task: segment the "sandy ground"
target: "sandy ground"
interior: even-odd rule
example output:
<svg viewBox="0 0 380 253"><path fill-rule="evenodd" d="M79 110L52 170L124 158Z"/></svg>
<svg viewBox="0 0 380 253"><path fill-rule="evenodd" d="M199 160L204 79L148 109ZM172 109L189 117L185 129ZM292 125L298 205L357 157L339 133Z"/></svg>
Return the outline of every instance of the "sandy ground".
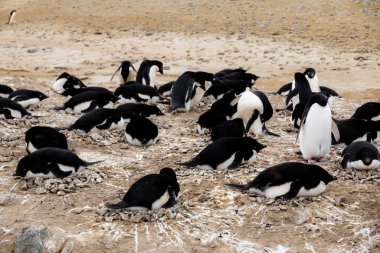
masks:
<svg viewBox="0 0 380 253"><path fill-rule="evenodd" d="M105 162L92 168L106 176L101 183L90 185L63 196L51 193L37 194L36 187L23 192L20 181L11 177L18 160L25 155L24 132L32 125L42 124L63 127L73 122L78 116L50 110L54 106L61 104L66 100L49 90L60 72L66 71L79 77L89 86L103 86L113 90L118 84L109 80L121 60L129 59L137 67L144 58L161 60L165 67L165 74L157 77L159 84L174 80L185 70L200 70L213 72L229 67L242 67L261 77L255 86L268 94L292 79L294 73L312 65L316 70L321 84L335 89L343 96L334 103L333 111L336 118L347 118L365 101L380 101L380 41L379 1L266 1L260 4L252 1L144 1L133 2L125 1L46 1L2 0L0 8L0 82L16 88L31 88L41 90L51 96L32 112L43 117L38 119L0 122L1 136L0 193L8 199L0 204L0 252L13 251L15 238L22 228L29 225L41 225L61 228L75 245L74 252L153 252L159 250L170 252L272 252L284 246L299 252L374 252L379 250L380 194L378 173L353 175L351 179L340 172L339 160L341 148L333 148L328 160L321 165L341 179L331 184L323 195L312 200L298 200L290 202L273 202L231 190L223 185L229 182L247 182L266 167L286 161L303 161L294 153L299 150L295 142L296 132L290 129L287 113L276 113L267 125L282 138L263 136L260 141L268 146L251 166L246 165L235 171L203 172L178 167L175 163L188 160L209 143L209 137L195 133L196 119L210 105L206 100L191 112L174 115L169 114L152 120L159 126L160 143L145 150L128 145L123 138L123 132L108 132L90 136L66 132L70 147L83 158L89 160L105 159ZM165 216L150 222L136 222L99 217L104 203L117 200L134 181L145 174L156 172L168 165L176 170L182 193L176 218ZM10 26L4 25L11 9L17 9L17 23ZM283 108L283 98L270 94L269 98L275 108ZM72 210L85 207L87 211L77 213ZM159 105L166 113L167 107Z"/></svg>

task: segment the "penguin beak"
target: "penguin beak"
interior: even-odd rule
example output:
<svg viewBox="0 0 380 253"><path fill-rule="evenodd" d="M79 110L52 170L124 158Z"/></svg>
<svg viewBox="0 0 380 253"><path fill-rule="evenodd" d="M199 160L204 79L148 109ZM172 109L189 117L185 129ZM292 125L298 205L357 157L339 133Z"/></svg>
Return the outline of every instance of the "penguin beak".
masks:
<svg viewBox="0 0 380 253"><path fill-rule="evenodd" d="M163 73L163 68L160 68L159 71L162 75Z"/></svg>

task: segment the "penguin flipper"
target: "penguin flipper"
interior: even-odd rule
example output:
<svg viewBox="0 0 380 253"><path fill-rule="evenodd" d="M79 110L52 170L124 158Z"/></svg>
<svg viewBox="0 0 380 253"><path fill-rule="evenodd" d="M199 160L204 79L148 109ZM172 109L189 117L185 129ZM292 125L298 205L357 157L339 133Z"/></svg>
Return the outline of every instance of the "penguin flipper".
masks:
<svg viewBox="0 0 380 253"><path fill-rule="evenodd" d="M246 127L246 133L249 133L250 128L254 122L258 117L259 115L259 111L255 109L254 112L251 117L248 121Z"/></svg>
<svg viewBox="0 0 380 253"><path fill-rule="evenodd" d="M13 119L13 115L12 117L10 110L6 109L3 109L1 112L1 114L3 114L6 120L7 119Z"/></svg>
<svg viewBox="0 0 380 253"><path fill-rule="evenodd" d="M164 208L168 208L172 207L176 204L176 200L174 191L169 191L169 196L170 194L169 200L161 207Z"/></svg>
<svg viewBox="0 0 380 253"><path fill-rule="evenodd" d="M249 186L245 184L225 184L226 186L231 188L234 189L240 190L243 191L247 191L249 188Z"/></svg>
<svg viewBox="0 0 380 253"><path fill-rule="evenodd" d="M114 73L111 78L111 82L113 78L117 72L121 69L122 65L120 63L120 65Z"/></svg>
<svg viewBox="0 0 380 253"><path fill-rule="evenodd" d="M243 156L242 152L237 152L235 155L234 162L233 160L232 164L228 166L228 169L234 169L238 168L241 164L242 162Z"/></svg>
<svg viewBox="0 0 380 253"><path fill-rule="evenodd" d="M62 171L58 165L59 164L52 163L48 163L43 169L47 171L47 172L51 172L58 178L63 178L68 176L72 174L72 172L70 171Z"/></svg>
<svg viewBox="0 0 380 253"><path fill-rule="evenodd" d="M110 128L110 127L112 123L112 122L111 120L107 118L106 122L105 123L101 125L98 125L95 127L101 130L104 130Z"/></svg>
<svg viewBox="0 0 380 253"><path fill-rule="evenodd" d="M333 119L332 118L332 122L331 129L332 133L337 143L341 142L340 141L340 134L339 129L335 120Z"/></svg>
<svg viewBox="0 0 380 253"><path fill-rule="evenodd" d="M108 203L105 204L105 206L111 209L121 209L129 207L129 205L125 202L124 201L120 201L120 202L114 204Z"/></svg>
<svg viewBox="0 0 380 253"><path fill-rule="evenodd" d="M285 103L288 107L288 105L292 98L298 94L298 88L294 88L296 89L291 90L287 96L286 99Z"/></svg>
<svg viewBox="0 0 380 253"><path fill-rule="evenodd" d="M289 200L295 197L296 197L300 190L302 186L302 184L301 182L296 180L291 183L289 191L285 194L280 196L277 196L275 199L285 200Z"/></svg>
<svg viewBox="0 0 380 253"><path fill-rule="evenodd" d="M176 163L179 165L180 165L188 167L193 167L197 166L197 162L193 159L190 160L186 162L180 163Z"/></svg>
<svg viewBox="0 0 380 253"><path fill-rule="evenodd" d="M85 113L95 110L98 105L97 101L92 101L87 109L85 109L80 112Z"/></svg>

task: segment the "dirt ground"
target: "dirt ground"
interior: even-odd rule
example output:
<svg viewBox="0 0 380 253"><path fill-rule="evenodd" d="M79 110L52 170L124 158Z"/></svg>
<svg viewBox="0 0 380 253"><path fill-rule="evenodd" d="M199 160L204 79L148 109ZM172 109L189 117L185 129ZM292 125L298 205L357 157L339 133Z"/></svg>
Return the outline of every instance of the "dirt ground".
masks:
<svg viewBox="0 0 380 253"><path fill-rule="evenodd" d="M157 59L164 63L164 76L158 76L158 82L162 84L175 79L186 70L215 72L224 68L242 67L261 77L254 86L267 93L274 108L283 108L284 98L270 93L293 79L294 73L312 67L316 68L320 84L335 89L342 97L335 100L333 107L333 116L340 119L350 117L357 107L367 101L380 101L380 1L338 1L225 1L141 0L136 2L116 0L106 1L2 0L0 7L0 83L17 88L39 89L49 95L32 113L43 117L36 119L0 121L1 136L0 155L0 252L14 251L16 237L23 227L41 225L63 229L67 242L73 242L73 252L248 252L284 252L288 249L298 252L378 252L380 245L380 172L342 172L339 163L342 147L333 147L327 161L319 164L340 179L328 185L326 193L312 199L299 199L289 202L271 201L225 188L225 183L248 182L265 168L286 161L303 161L296 153L299 149L295 143L296 133L289 125L289 114L284 112L275 113L267 127L282 137L263 136L258 140L267 146L252 165L241 166L238 170L207 172L186 169L175 164L194 156L210 142L209 137L196 132L196 119L211 105L206 99L190 112L153 118L159 129L160 142L146 150L126 144L122 132L115 131L88 135L66 132L70 148L87 161L106 160L90 169L102 175L102 181L60 196L51 192L38 192L38 187L22 190L22 181L11 177L19 159L25 155L24 132L33 125L67 126L80 116L50 110L53 106L62 105L65 99L50 90L59 74L66 71L80 78L89 86L103 86L113 90L118 84L109 80L120 62L127 59L137 67L143 59ZM175 208L162 216L160 212L151 214L150 222L104 214L104 203L118 200L133 182L144 175L157 172L164 167L171 167L176 171L181 188L180 201ZM16 24L4 25L12 8L17 10ZM161 110L168 113L168 108L160 103Z"/></svg>

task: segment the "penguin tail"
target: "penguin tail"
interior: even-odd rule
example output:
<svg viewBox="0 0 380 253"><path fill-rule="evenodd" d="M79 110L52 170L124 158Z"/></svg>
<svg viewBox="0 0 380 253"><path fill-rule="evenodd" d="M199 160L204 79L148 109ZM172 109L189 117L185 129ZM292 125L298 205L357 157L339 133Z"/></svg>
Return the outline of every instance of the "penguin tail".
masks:
<svg viewBox="0 0 380 253"><path fill-rule="evenodd" d="M249 190L249 186L245 184L226 184L226 186L230 188L239 190L244 191Z"/></svg>
<svg viewBox="0 0 380 253"><path fill-rule="evenodd" d="M71 130L67 127L59 127L55 128L57 131L67 130Z"/></svg>
<svg viewBox="0 0 380 253"><path fill-rule="evenodd" d="M179 165L187 167L193 167L197 166L197 164L195 160L193 159L191 160L190 160L186 162L180 163L176 163Z"/></svg>
<svg viewBox="0 0 380 253"><path fill-rule="evenodd" d="M52 109L58 111L66 109L65 108L61 106L55 106L57 107L53 107Z"/></svg>
<svg viewBox="0 0 380 253"><path fill-rule="evenodd" d="M88 166L94 165L105 161L103 160L98 160L100 161L89 162L85 162L85 165Z"/></svg>
<svg viewBox="0 0 380 253"><path fill-rule="evenodd" d="M121 63L120 65L114 73L111 78L111 82L113 78L116 74L121 68Z"/></svg>
<svg viewBox="0 0 380 253"><path fill-rule="evenodd" d="M120 209L127 208L129 206L126 202L122 201L119 202L114 204L110 203L106 203L105 205L107 208L114 209Z"/></svg>

